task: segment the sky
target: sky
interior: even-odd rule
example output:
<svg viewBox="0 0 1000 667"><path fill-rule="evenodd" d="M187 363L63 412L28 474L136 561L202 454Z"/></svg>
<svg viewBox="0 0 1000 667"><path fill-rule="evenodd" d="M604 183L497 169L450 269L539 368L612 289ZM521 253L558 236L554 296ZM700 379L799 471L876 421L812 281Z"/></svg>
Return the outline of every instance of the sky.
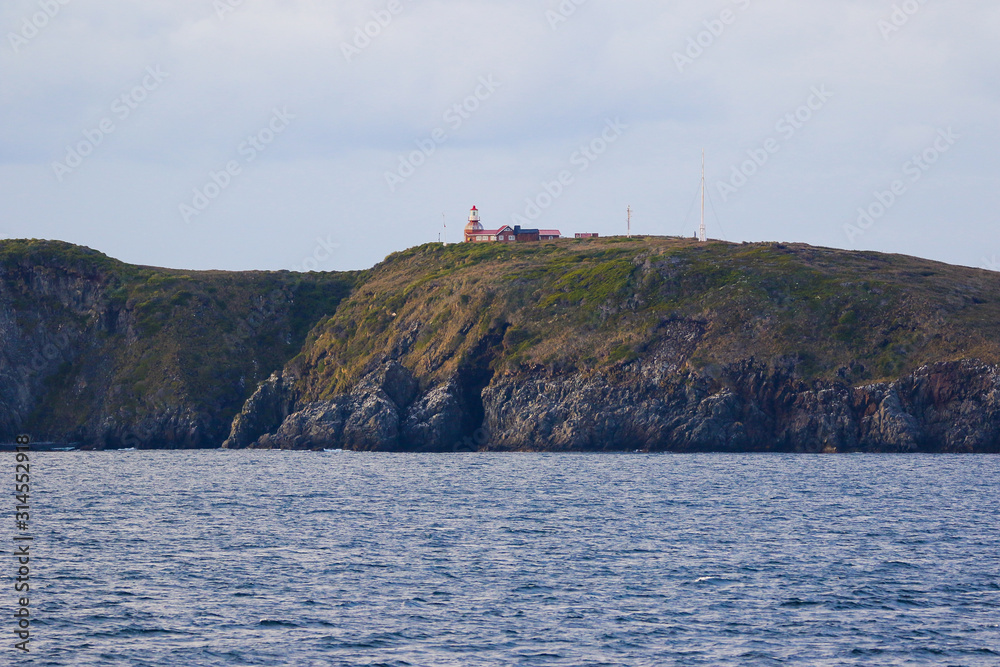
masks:
<svg viewBox="0 0 1000 667"><path fill-rule="evenodd" d="M0 238L46 238L86 245L131 263L189 269L342 270L370 267L392 252L439 239L458 242L471 205L478 205L486 228L509 224L608 235L625 233L628 206L635 234L692 236L698 227L702 150L706 157L708 236L733 241L780 241L908 254L963 265L1000 269L1000 123L1000 6L993 0L532 0L3 0L0 17Z"/></svg>

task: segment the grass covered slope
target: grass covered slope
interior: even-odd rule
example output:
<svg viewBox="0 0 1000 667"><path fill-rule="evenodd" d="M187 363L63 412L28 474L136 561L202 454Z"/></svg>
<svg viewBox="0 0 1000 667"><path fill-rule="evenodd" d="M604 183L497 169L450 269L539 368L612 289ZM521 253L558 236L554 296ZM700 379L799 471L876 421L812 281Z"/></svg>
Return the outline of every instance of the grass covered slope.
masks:
<svg viewBox="0 0 1000 667"><path fill-rule="evenodd" d="M1000 274L904 256L818 248L799 244L698 242L679 238L615 238L513 245L490 244L428 245L393 254L372 270L353 295L311 333L303 352L293 362L305 400L319 400L343 393L386 358L396 358L425 384L439 383L469 364L481 364L486 353L491 372L512 375L543 372L613 373L654 349L674 323L683 322L691 327L679 367L702 374L747 358L791 368L802 379L837 379L853 384L893 379L929 363L971 358L1000 363Z"/></svg>
<svg viewBox="0 0 1000 667"><path fill-rule="evenodd" d="M358 273L194 272L128 265L86 248L49 241L0 241L0 442L26 431L38 439L81 442L96 447L217 447L224 441L237 413L247 425L244 447L277 428L286 405L302 406L354 394L308 419L285 440L308 444L312 427L325 430L334 446L345 433L372 438L371 447L402 447L417 436L429 447L443 447L488 426L497 447L516 448L630 446L711 448L723 438L729 448L762 447L782 433L789 443L800 433L837 448L886 445L960 451L1000 444L1000 435L969 439L979 425L996 421L995 367L970 366L911 379L914 371L930 363L969 360L1000 365L1000 274L901 256L827 249L794 244L736 244L669 238L608 238L524 244L429 244L391 255L372 270ZM260 385L282 367L288 372ZM883 380L904 384L878 389Z"/></svg>
<svg viewBox="0 0 1000 667"><path fill-rule="evenodd" d="M13 429L31 433L38 439L79 440L112 446L217 446L225 436L232 417L260 381L298 352L308 332L317 320L332 313L354 285L358 274L295 274L288 272L194 272L128 265L92 250L57 241L0 241L0 377L0 439L9 438Z"/></svg>

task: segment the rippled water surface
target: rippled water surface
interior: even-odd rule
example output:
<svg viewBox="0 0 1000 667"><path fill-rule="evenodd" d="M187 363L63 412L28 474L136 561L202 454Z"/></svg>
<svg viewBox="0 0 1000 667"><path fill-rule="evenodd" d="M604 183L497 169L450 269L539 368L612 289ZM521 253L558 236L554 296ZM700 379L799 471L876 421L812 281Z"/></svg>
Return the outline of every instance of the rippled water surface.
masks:
<svg viewBox="0 0 1000 667"><path fill-rule="evenodd" d="M32 454L35 635L30 661L14 655L10 620L0 661L44 665L1000 665L1000 457L867 456L415 455L214 451ZM14 596L9 582L0 601L6 609ZM3 455L11 476L14 457Z"/></svg>

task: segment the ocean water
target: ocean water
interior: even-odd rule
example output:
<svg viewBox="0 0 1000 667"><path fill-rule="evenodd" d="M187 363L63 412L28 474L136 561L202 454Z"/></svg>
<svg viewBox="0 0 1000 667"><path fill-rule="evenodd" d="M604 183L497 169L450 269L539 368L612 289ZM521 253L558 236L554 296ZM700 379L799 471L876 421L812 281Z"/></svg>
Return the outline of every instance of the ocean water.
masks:
<svg viewBox="0 0 1000 667"><path fill-rule="evenodd" d="M33 643L28 657L13 650L13 622L7 614L0 664L80 665L1000 665L1000 456L592 455L509 454L421 455L213 451L204 452L32 453L32 548ZM4 540L2 608L12 605L10 527ZM1 456L13 477L13 455Z"/></svg>

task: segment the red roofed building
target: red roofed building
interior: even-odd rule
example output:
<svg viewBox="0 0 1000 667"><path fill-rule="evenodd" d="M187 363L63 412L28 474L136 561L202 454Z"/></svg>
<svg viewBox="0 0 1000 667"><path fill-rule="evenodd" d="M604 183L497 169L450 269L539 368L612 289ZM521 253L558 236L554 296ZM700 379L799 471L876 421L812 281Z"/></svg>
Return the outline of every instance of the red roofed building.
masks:
<svg viewBox="0 0 1000 667"><path fill-rule="evenodd" d="M470 212L469 221L465 228L465 242L475 243L488 242L520 243L527 242L537 242L541 240L553 240L561 237L559 230L549 230L525 229L517 225L513 226L506 225L498 229L485 229L481 224L478 210L474 205Z"/></svg>

